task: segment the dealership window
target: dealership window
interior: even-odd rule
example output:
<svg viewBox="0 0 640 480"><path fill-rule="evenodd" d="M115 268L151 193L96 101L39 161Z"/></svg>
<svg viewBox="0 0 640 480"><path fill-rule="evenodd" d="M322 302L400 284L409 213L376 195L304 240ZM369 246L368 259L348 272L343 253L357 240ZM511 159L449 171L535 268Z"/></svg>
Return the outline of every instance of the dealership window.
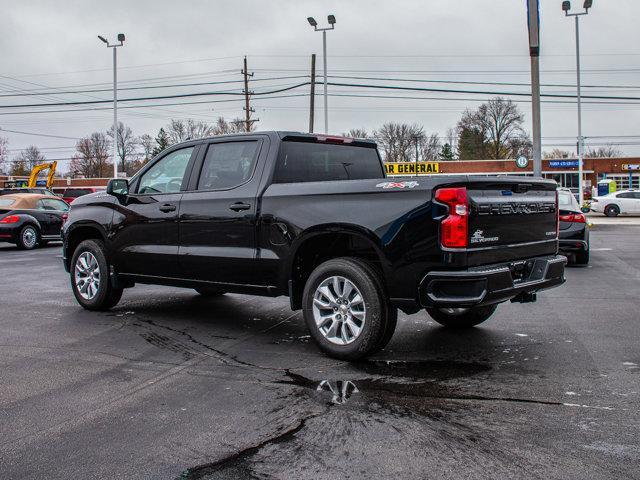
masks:
<svg viewBox="0 0 640 480"><path fill-rule="evenodd" d="M603 174L601 179L605 179L604 178L615 181L618 190L633 188L640 189L640 174L634 172L632 179L632 183L630 187L628 174L606 174L606 178Z"/></svg>

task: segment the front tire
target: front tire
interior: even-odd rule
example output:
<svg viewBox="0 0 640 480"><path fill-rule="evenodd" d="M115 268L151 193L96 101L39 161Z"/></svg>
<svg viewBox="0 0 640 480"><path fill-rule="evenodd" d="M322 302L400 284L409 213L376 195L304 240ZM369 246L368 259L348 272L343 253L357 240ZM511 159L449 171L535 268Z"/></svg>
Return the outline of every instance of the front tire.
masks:
<svg viewBox="0 0 640 480"><path fill-rule="evenodd" d="M470 328L482 323L492 316L498 305L488 305L486 306L463 308L430 308L426 309L427 313L437 322L442 325L449 328L461 329Z"/></svg>
<svg viewBox="0 0 640 480"><path fill-rule="evenodd" d="M344 257L327 261L316 268L308 278L303 293L303 313L305 321L312 337L321 350L328 356L342 360L355 361L371 355L385 346L393 334L398 311L390 307L380 277L372 266L360 259Z"/></svg>
<svg viewBox="0 0 640 480"><path fill-rule="evenodd" d="M106 310L114 306L120 301L123 290L112 286L109 277L109 268L104 245L100 240L92 239L81 242L75 250L70 265L70 275L71 285L75 298L81 306L88 310Z"/></svg>
<svg viewBox="0 0 640 480"><path fill-rule="evenodd" d="M30 250L35 249L38 245L40 238L40 234L38 228L32 225L25 225L20 231L16 243L18 248L24 250Z"/></svg>

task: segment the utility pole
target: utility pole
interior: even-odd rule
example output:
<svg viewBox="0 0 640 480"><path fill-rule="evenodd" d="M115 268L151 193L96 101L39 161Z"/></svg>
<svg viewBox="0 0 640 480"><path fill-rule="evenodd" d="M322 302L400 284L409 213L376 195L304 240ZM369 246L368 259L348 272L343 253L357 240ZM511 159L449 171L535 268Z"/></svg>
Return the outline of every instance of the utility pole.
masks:
<svg viewBox="0 0 640 480"><path fill-rule="evenodd" d="M539 23L539 0L527 0L528 14L529 44L530 49L531 69L532 107L533 149L533 157L534 177L542 177L541 115L540 88L540 77L539 62L540 46Z"/></svg>
<svg viewBox="0 0 640 480"><path fill-rule="evenodd" d="M314 129L315 102L315 92L316 70L315 66L316 60L316 54L311 54L311 71L310 94L310 106L309 129L309 133L313 133Z"/></svg>
<svg viewBox="0 0 640 480"><path fill-rule="evenodd" d="M250 94L253 93L249 91L249 77L253 77L253 73L248 73L247 63L247 59L245 55L244 60L244 67L242 72L244 77L244 89L243 93L245 94L245 131L250 133L252 123L260 120L256 119L251 119L251 113L254 113L255 111L250 105Z"/></svg>

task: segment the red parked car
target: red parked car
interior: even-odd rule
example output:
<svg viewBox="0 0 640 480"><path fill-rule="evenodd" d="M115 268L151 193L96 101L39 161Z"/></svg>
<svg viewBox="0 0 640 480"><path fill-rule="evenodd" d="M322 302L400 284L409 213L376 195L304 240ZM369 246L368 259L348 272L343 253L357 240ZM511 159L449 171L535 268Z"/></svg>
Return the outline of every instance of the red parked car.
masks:
<svg viewBox="0 0 640 480"><path fill-rule="evenodd" d="M65 202L70 203L77 198L82 196L100 191L104 191L104 188L88 187L73 187L69 188L66 188L62 194L62 198Z"/></svg>

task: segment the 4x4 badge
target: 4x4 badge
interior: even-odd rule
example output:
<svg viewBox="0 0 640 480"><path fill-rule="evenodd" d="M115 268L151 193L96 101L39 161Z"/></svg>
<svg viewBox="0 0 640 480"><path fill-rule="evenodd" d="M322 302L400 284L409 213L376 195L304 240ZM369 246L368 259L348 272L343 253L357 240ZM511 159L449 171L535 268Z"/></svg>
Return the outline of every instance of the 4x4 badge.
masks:
<svg viewBox="0 0 640 480"><path fill-rule="evenodd" d="M401 182L385 182L377 184L376 187L386 189L397 188L402 189L407 188L411 189L419 185L419 183L415 181L405 181Z"/></svg>

